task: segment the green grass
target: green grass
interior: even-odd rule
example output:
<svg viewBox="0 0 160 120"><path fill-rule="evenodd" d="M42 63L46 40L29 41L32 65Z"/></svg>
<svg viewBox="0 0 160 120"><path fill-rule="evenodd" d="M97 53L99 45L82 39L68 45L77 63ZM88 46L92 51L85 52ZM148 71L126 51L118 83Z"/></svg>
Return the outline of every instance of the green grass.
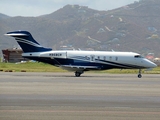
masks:
<svg viewBox="0 0 160 120"><path fill-rule="evenodd" d="M60 68L47 64L39 62L30 62L18 64L12 63L1 63L0 61L0 71L6 71L19 72L23 71L30 72L65 72L67 71ZM136 68L135 70L133 69L134 70L126 69L122 70L118 69L110 69L112 70L96 71L91 71L89 72L100 73L107 73L116 74L114 73L123 74L127 74L138 73L138 71ZM152 70L150 71L143 70L142 73L151 74L160 74L160 67L157 67Z"/></svg>
<svg viewBox="0 0 160 120"><path fill-rule="evenodd" d="M12 70L14 72L26 71L27 72L63 72L66 70L63 70L57 67L55 67L51 65L43 63L39 62L41 63L35 62L36 63L28 62L26 63L22 63L18 64L12 63L0 63L0 70L3 71L8 71Z"/></svg>

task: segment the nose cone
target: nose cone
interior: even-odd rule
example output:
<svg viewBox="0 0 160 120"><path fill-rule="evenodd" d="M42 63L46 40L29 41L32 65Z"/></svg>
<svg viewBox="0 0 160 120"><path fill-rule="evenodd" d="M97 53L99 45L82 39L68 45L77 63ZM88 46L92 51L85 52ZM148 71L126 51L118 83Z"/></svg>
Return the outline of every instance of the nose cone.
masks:
<svg viewBox="0 0 160 120"><path fill-rule="evenodd" d="M157 67L157 65L149 60L147 59L145 59L145 66L148 68L153 68Z"/></svg>
<svg viewBox="0 0 160 120"><path fill-rule="evenodd" d="M152 62L151 64L151 68L154 68L158 66L156 64Z"/></svg>

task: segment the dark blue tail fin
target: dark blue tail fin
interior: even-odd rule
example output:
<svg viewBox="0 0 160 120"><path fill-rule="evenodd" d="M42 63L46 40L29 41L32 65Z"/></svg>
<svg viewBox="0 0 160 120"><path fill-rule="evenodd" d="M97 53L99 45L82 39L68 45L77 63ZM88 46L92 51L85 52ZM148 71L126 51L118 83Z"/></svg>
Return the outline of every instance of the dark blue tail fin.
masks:
<svg viewBox="0 0 160 120"><path fill-rule="evenodd" d="M14 37L25 53L30 52L41 52L50 51L53 49L49 48L46 48L42 47L39 43L35 41L31 34L27 31L15 31L13 32L9 32L6 34L5 35Z"/></svg>

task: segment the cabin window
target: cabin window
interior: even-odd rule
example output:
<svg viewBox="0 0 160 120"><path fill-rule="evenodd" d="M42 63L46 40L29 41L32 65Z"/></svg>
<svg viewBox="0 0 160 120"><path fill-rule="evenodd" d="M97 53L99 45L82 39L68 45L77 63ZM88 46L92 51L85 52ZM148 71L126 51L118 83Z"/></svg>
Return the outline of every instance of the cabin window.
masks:
<svg viewBox="0 0 160 120"><path fill-rule="evenodd" d="M118 61L118 57L116 57L115 60Z"/></svg>
<svg viewBox="0 0 160 120"><path fill-rule="evenodd" d="M110 62L112 59L111 55L109 58Z"/></svg>
<svg viewBox="0 0 160 120"><path fill-rule="evenodd" d="M93 55L91 55L91 57L90 61L94 61L95 60L95 56Z"/></svg>

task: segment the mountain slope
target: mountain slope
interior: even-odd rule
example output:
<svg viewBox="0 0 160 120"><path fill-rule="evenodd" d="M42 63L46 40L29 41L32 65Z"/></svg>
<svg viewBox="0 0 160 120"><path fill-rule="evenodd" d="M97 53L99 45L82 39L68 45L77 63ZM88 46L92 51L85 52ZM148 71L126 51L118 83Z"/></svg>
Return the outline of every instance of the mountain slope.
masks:
<svg viewBox="0 0 160 120"><path fill-rule="evenodd" d="M4 14L0 13L0 19L3 19L8 18L10 17Z"/></svg>
<svg viewBox="0 0 160 120"><path fill-rule="evenodd" d="M4 19L0 19L0 48L7 48L15 46L17 47L17 43L11 38L2 35L9 31L20 30L26 30L30 31L35 39L39 41L42 45L50 47L54 49L60 49L60 46L68 46L76 48L84 49L91 48L95 50L105 50L126 51L131 51L146 54L151 52L156 54L156 56L160 56L160 37L159 39L160 34L159 29L160 31L160 22L159 20L160 16L158 12L160 9L160 0L141 0L140 2L136 2L132 4L113 10L107 11L99 11L91 9L85 6L73 5L68 5L50 14L37 17L9 17Z"/></svg>

